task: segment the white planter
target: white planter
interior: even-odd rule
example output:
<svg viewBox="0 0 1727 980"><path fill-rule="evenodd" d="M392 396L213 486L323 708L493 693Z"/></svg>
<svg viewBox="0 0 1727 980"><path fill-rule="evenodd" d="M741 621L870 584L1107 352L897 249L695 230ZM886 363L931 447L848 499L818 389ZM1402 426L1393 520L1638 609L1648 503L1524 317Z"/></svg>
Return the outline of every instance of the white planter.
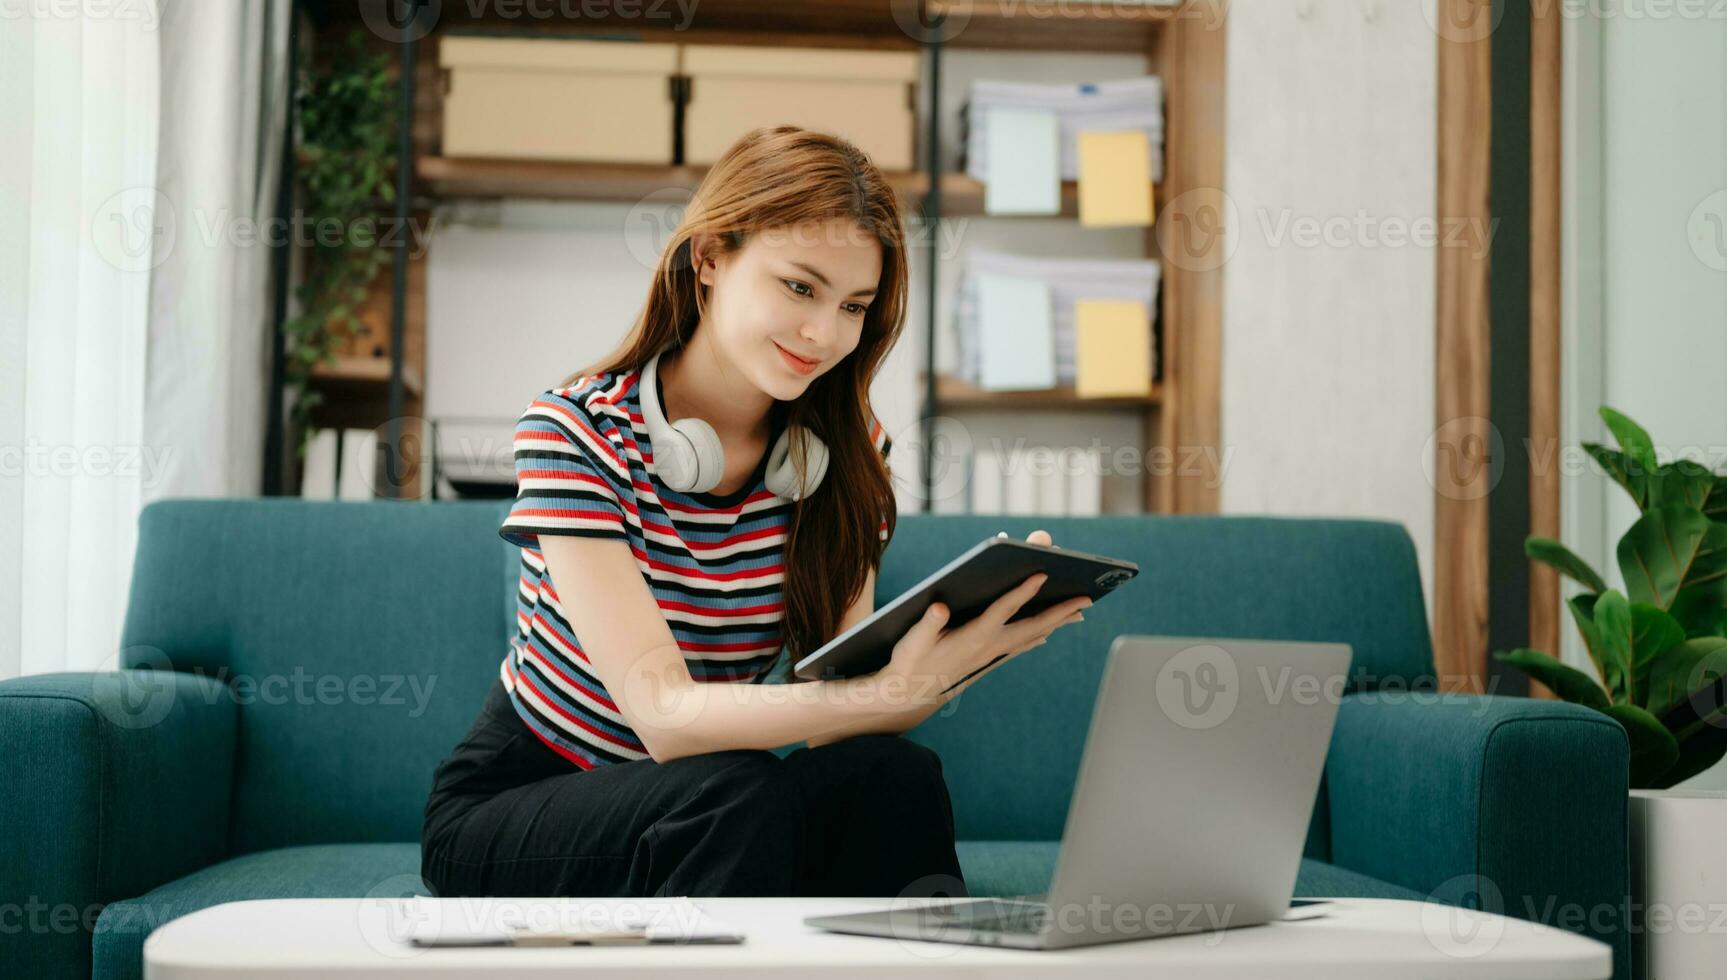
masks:
<svg viewBox="0 0 1727 980"><path fill-rule="evenodd" d="M1633 905L1632 938L1634 976L1642 980L1702 980L1727 975L1727 851L1722 845L1727 826L1727 791L1635 790L1630 793L1630 868Z"/></svg>

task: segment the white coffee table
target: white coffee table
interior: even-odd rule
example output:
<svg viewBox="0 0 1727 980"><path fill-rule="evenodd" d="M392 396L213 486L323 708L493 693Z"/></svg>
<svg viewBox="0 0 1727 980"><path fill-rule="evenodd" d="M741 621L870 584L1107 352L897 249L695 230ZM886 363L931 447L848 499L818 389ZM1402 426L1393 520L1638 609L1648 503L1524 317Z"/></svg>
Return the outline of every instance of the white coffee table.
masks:
<svg viewBox="0 0 1727 980"><path fill-rule="evenodd" d="M1176 977L1192 980L1275 976L1283 980L1379 980L1394 976L1515 980L1604 980L1611 975L1610 947L1597 941L1520 920L1444 906L1397 900L1338 899L1327 918L1054 951L1031 951L834 934L803 925L805 915L907 906L908 902L882 898L736 898L694 900L704 911L747 934L744 944L531 948L420 949L399 940L412 913L403 899L298 899L245 901L207 908L168 923L149 936L144 948L146 980L189 980L320 976L346 978L461 978L581 976L643 978L682 970L741 978L821 973L853 979L874 978L999 976ZM483 900L419 899L439 903L434 915L473 914L448 904Z"/></svg>

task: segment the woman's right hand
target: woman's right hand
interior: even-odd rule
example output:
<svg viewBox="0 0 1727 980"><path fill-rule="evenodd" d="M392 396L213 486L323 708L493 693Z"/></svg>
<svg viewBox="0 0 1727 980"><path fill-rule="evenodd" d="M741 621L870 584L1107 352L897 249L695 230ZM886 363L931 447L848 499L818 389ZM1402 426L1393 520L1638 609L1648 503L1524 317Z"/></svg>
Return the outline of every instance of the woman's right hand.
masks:
<svg viewBox="0 0 1727 980"><path fill-rule="evenodd" d="M958 628L945 629L949 610L943 603L933 603L922 618L896 643L889 663L871 676L879 696L888 702L893 713L904 713L914 725L1014 656L1043 644L1056 628L1083 620L1082 610L1093 604L1089 597L1075 597L1013 623L1008 622L1037 592L1049 576L1039 572L991 604L984 612Z"/></svg>

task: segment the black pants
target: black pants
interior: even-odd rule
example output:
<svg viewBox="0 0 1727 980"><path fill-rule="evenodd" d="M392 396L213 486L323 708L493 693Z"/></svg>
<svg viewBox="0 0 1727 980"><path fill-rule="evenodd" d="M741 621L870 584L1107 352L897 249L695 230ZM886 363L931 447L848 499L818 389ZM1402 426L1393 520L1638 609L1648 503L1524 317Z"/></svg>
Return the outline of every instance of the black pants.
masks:
<svg viewBox="0 0 1727 980"><path fill-rule="evenodd" d="M793 751L783 759L766 750L728 750L657 762L647 759L580 770L545 746L518 718L500 681L489 692L479 719L437 771L426 811L422 842L422 877L441 896L715 897L720 896L967 896L955 848L951 803L936 752L899 736L865 735Z"/></svg>

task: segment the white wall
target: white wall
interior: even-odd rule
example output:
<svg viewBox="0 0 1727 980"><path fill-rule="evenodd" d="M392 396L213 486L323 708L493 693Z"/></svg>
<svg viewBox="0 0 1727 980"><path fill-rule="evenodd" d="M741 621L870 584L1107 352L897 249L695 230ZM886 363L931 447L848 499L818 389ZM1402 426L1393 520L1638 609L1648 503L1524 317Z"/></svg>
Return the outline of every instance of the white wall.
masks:
<svg viewBox="0 0 1727 980"><path fill-rule="evenodd" d="M650 228L664 218L664 207L649 215L622 205L507 202L501 205L456 207L445 211L428 255L427 417L440 421L439 446L446 472L461 468L460 457L468 457L507 479L512 473L511 434L514 422L532 397L611 351L631 326L644 300L653 268L621 245L627 225Z"/></svg>
<svg viewBox="0 0 1727 980"><path fill-rule="evenodd" d="M431 318L427 358L428 404L438 413L517 416L532 396L613 349L635 318L645 298L653 269L618 246L627 208L617 205L511 205L505 206L495 227L453 223L441 229L429 257L428 295Z"/></svg>
<svg viewBox="0 0 1727 980"><path fill-rule="evenodd" d="M511 457L511 428L531 398L613 350L640 310L654 268L619 245L631 220L649 229L664 213L643 214L615 204L555 204L551 202L506 202L489 206L460 206L445 210L427 256L427 417L439 421L439 452L445 474L480 467L507 481L515 471Z"/></svg>
<svg viewBox="0 0 1727 980"><path fill-rule="evenodd" d="M1417 545L1430 616L1432 603L1433 489L1422 465L1434 424L1435 250L1397 241L1397 233L1436 216L1437 42L1417 4L1383 3L1370 21L1363 5L1317 3L1303 16L1297 3L1233 5L1229 24L1225 190L1237 207L1240 233L1224 271L1222 433L1229 459L1221 499L1225 512L1384 518L1405 524Z"/></svg>
<svg viewBox="0 0 1727 980"><path fill-rule="evenodd" d="M1727 451L1727 267L1727 145L1727 20L1615 19L1603 21L1603 160L1605 403L1631 416L1650 431L1664 455L1713 452L1712 464L1719 468ZM1638 516L1635 506L1623 492L1609 495L1608 540L1614 543Z"/></svg>

